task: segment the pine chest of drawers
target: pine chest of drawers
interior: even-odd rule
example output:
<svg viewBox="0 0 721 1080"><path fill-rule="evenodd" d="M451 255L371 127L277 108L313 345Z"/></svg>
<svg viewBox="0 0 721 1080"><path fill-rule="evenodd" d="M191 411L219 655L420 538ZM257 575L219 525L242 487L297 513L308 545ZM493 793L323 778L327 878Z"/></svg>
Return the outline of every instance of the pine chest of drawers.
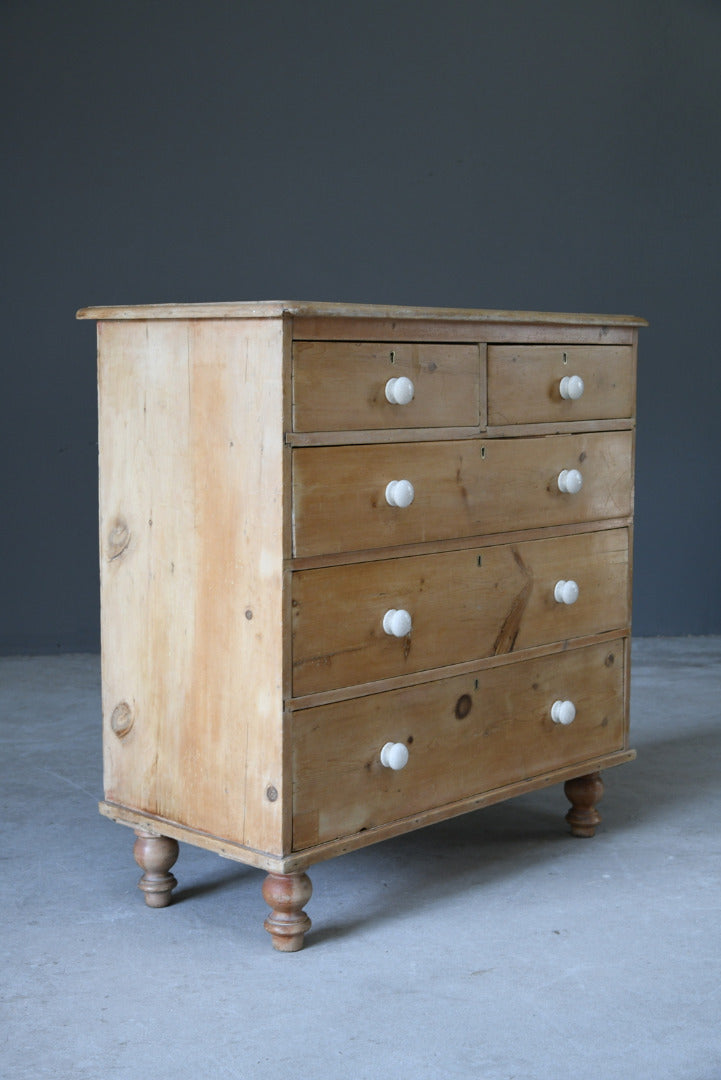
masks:
<svg viewBox="0 0 721 1080"><path fill-rule="evenodd" d="M270 302L84 309L78 317L98 320L104 782L103 814L136 829L135 853L147 904L160 908L170 901L179 840L265 870L266 927L279 950L299 950L310 922L303 909L312 892L306 870L317 861L552 783L566 781L571 832L588 837L597 825L602 769L630 760L628 703L636 342L640 318Z"/></svg>

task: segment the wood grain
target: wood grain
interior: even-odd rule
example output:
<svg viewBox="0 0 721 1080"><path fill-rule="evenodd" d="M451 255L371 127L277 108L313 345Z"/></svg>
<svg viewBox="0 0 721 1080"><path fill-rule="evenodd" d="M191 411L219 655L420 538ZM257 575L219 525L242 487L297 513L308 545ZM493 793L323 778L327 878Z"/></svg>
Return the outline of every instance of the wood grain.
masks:
<svg viewBox="0 0 721 1080"><path fill-rule="evenodd" d="M289 873L307 869L317 863L450 818L571 779L583 773L609 769L635 760L636 752L631 748L595 757L517 782L477 794L354 834L281 856L276 856L245 847L205 833L107 802L100 802L99 810L107 818L119 824L134 828L151 829L212 852L221 857L275 873Z"/></svg>
<svg viewBox="0 0 721 1080"><path fill-rule="evenodd" d="M174 879L166 866L174 840L184 840L271 872L272 932L298 946L306 926L298 874L318 860L560 780L572 780L634 757L628 742L628 670L636 338L643 321L634 317L271 301L234 304L154 305L84 309L78 317L99 319L99 353L105 814L144 833L139 845L152 901L166 902ZM385 381L396 374L411 377L417 390L410 406L392 406L385 399ZM413 631L401 640L383 633L382 616L390 606L411 611ZM411 479L416 497L408 509L389 508L384 497L389 479ZM408 745L410 761L399 773L382 767L378 753L386 740ZM560 494L556 477L563 468L580 468L585 482L577 496ZM574 699L578 717L566 729L550 721L554 699ZM586 390L577 403L559 399L562 374L581 374ZM571 577L580 584L577 604L560 606L553 597L555 581Z"/></svg>
<svg viewBox="0 0 721 1080"><path fill-rule="evenodd" d="M629 555L628 532L622 529L390 560L382 560L294 573L292 586L293 692L296 696L393 677L523 650L549 642L563 641L626 626L630 617L627 584ZM405 608L412 617L412 632L405 638L394 638L383 632L382 617L389 608ZM579 599L570 606L554 600L555 582L571 578L579 584Z"/></svg>
<svg viewBox="0 0 721 1080"><path fill-rule="evenodd" d="M475 426L479 426L481 374L479 346L454 344L335 342L295 342L293 350L293 426L296 432ZM412 401L404 405L390 404L385 395L386 382L393 377L407 377L414 383L415 393Z"/></svg>
<svg viewBox="0 0 721 1080"><path fill-rule="evenodd" d="M576 346L563 344L550 346L488 346L488 368L489 426L545 422L569 422L593 419L597 420L629 418L633 415L634 385L633 351L631 346ZM577 400L564 400L559 389L562 377L579 375L585 383L582 396Z"/></svg>
<svg viewBox="0 0 721 1080"><path fill-rule="evenodd" d="M516 321L505 319L504 313L479 313L479 317L440 318L426 317L420 312L415 315L390 319L372 314L360 316L297 315L293 317L293 335L295 340L374 341L407 341L487 343L585 344L630 345L638 323L624 318L586 322L582 320L575 322L561 315L536 318L534 312Z"/></svg>
<svg viewBox="0 0 721 1080"><path fill-rule="evenodd" d="M294 849L300 849L355 833L473 795L624 748L623 669L623 640L580 649L533 661L491 669L474 678L466 676L294 713ZM383 767L378 758L385 741L404 742L410 750L409 764L399 773ZM576 704L576 720L567 727L552 723L550 711L553 700L569 698Z"/></svg>
<svg viewBox="0 0 721 1080"><path fill-rule="evenodd" d="M646 321L635 316L563 313L507 311L480 309L422 307L326 302L280 301L245 301L180 304L160 304L95 306L82 308L75 314L78 319L108 320L195 319L205 318L218 319L276 318L287 314L305 318L321 318L332 320L347 318L369 318L396 321L404 319L443 322L487 320L518 325L527 323L593 327L630 326L647 325Z"/></svg>
<svg viewBox="0 0 721 1080"><path fill-rule="evenodd" d="M100 324L101 566L106 798L270 852L280 850L284 799L265 797L269 787L282 794L283 515L282 490L283 451L282 330L280 322L161 322ZM123 738L112 731L109 720L120 703L133 722ZM119 553L117 539L127 529L128 539Z"/></svg>
<svg viewBox="0 0 721 1080"><path fill-rule="evenodd" d="M521 529L624 516L631 512L632 441L630 432L596 433L554 436L542 439L468 440L459 442L300 448L293 449L294 556L299 557L328 553L379 548ZM389 480L407 479L415 486L415 501L405 509L388 506L384 495ZM561 494L556 483L561 469L580 468L584 485L577 495Z"/></svg>

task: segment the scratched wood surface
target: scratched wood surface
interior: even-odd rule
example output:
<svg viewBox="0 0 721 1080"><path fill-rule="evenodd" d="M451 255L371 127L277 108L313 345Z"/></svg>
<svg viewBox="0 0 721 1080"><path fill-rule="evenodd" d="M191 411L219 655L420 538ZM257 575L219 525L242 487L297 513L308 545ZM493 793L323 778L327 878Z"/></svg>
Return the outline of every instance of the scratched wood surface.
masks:
<svg viewBox="0 0 721 1080"><path fill-rule="evenodd" d="M628 626L630 616L627 583L629 555L628 530L620 529L557 538L311 570L292 575L293 691L296 696L417 672L526 649L547 642L563 641ZM410 634L400 639L383 632L382 619L390 608L407 610L413 620ZM578 600L570 606L556 601L553 594L557 581L574 579L579 587Z"/></svg>
<svg viewBox="0 0 721 1080"><path fill-rule="evenodd" d="M294 849L302 849L467 797L624 747L624 642L607 643L456 678L302 711L293 717ZM379 754L386 741L405 743L409 750L408 765L399 772L381 766ZM573 699L577 717L568 727L552 723L549 710L556 699Z"/></svg>

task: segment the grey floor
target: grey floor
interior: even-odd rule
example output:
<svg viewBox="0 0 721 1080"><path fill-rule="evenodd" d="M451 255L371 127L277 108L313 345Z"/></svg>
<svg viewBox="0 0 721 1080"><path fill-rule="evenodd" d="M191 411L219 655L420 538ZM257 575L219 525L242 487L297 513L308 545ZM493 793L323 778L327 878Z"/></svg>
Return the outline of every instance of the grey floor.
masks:
<svg viewBox="0 0 721 1080"><path fill-rule="evenodd" d="M574 1079L720 1080L721 1076L721 638L635 641L632 713L637 762L607 772L602 825L594 840L576 840L565 835L563 791L557 786L319 865L312 871L315 893L307 909L315 924L302 953L275 954L263 928L262 873L181 845L176 904L160 912L147 909L137 888L131 831L99 817L95 805L101 793L98 661L92 656L0 659L0 770L2 809L0 1080L104 1080L108 1078L237 1078L278 1076L325 1080Z"/></svg>

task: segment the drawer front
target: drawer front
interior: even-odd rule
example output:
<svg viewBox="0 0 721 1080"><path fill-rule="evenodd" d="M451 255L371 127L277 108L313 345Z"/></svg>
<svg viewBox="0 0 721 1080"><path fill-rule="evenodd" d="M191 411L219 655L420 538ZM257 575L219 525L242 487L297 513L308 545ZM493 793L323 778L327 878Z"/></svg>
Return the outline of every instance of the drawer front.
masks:
<svg viewBox="0 0 721 1080"><path fill-rule="evenodd" d="M629 546L626 528L601 532L296 572L292 578L293 692L296 696L442 667L549 643L626 627L629 621ZM384 616L391 610L407 611L411 620L410 632L398 637L384 629ZM559 580L577 583L578 598L570 604L554 596Z"/></svg>
<svg viewBox="0 0 721 1080"><path fill-rule="evenodd" d="M605 432L532 438L296 448L293 452L293 514L294 554L298 557L382 547L629 516L632 503L632 437L630 432ZM410 506L390 506L386 498L389 481L410 480L414 492ZM559 491L558 476L564 470L579 470L583 486L575 494Z"/></svg>
<svg viewBox="0 0 721 1080"><path fill-rule="evenodd" d="M624 740L623 640L490 669L484 672L296 712L293 718L294 850L299 850L447 804L623 748ZM381 765L380 752L386 742L404 743L410 752L407 765L399 772ZM576 710L575 720L566 726L552 721L551 708L556 700L572 700Z"/></svg>
<svg viewBox="0 0 721 1080"><path fill-rule="evenodd" d="M534 346L499 346L488 346L488 424L494 426L527 423L631 418L634 408L634 373L633 350L630 346ZM580 376L583 383L581 397L564 399L561 383L564 377ZM578 393L578 383L571 392Z"/></svg>
<svg viewBox="0 0 721 1080"><path fill-rule="evenodd" d="M293 427L297 432L434 427L478 426L480 422L480 346L464 344L361 343L357 342L295 342L293 348ZM409 401L403 400L403 389L410 391L407 381L399 390L400 402L387 400L386 387L390 379L411 380L413 396Z"/></svg>

